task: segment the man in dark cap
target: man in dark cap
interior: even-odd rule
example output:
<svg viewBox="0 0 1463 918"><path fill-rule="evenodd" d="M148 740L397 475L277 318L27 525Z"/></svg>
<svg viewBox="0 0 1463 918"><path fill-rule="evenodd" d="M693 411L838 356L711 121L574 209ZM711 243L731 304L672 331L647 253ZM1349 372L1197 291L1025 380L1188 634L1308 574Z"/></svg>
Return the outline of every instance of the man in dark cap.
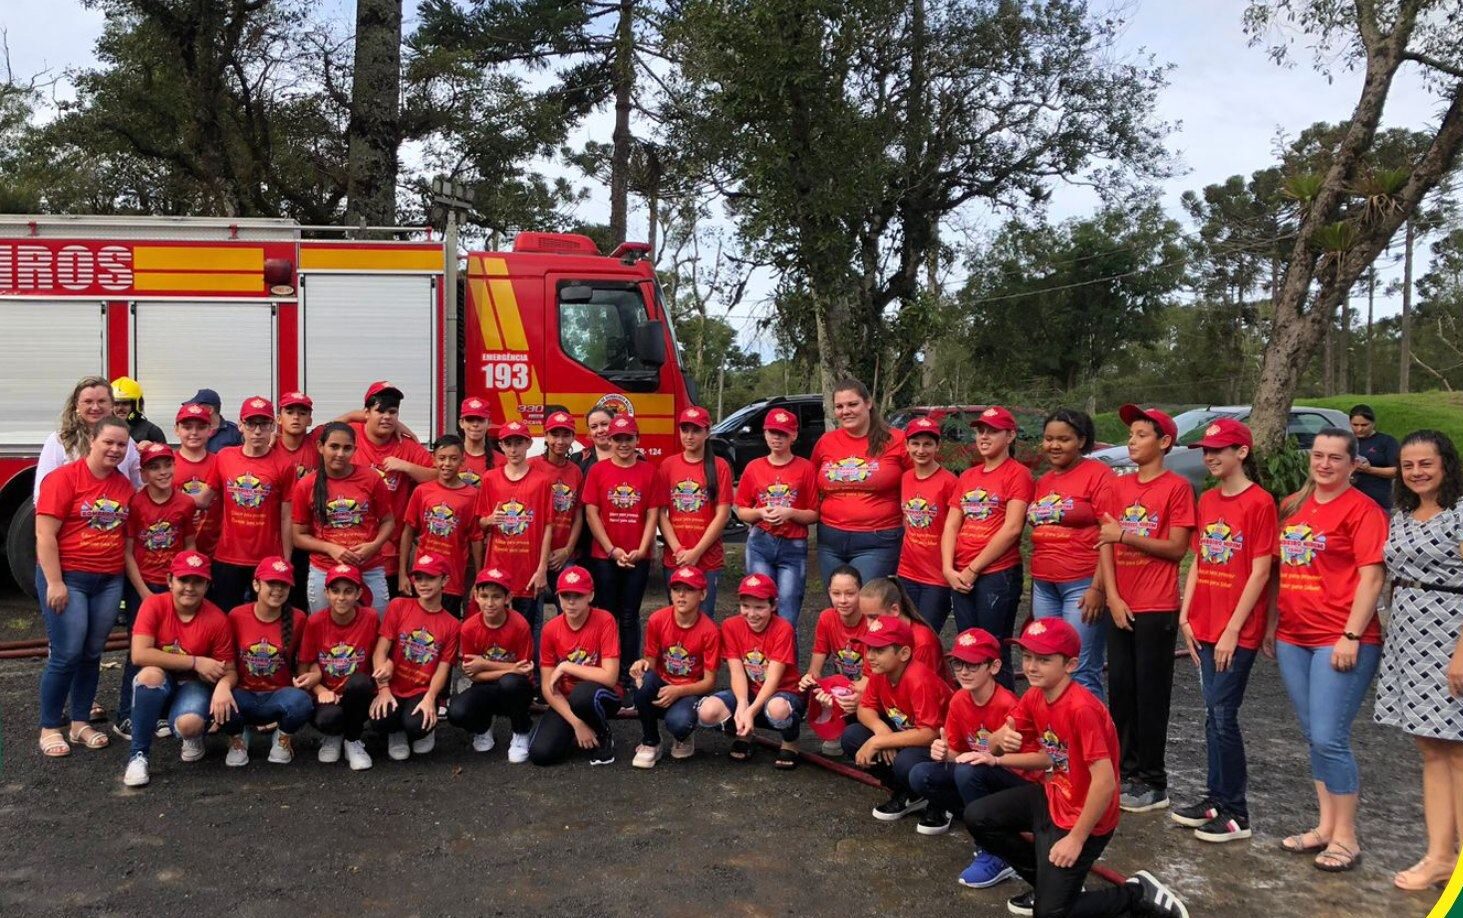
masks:
<svg viewBox="0 0 1463 918"><path fill-rule="evenodd" d="M217 453L228 446L241 446L243 442L242 434L237 425L223 417L221 411L222 404L220 396L214 389L202 388L191 398L182 404L197 404L205 406L209 409L211 420L211 433L206 447L209 453Z"/></svg>

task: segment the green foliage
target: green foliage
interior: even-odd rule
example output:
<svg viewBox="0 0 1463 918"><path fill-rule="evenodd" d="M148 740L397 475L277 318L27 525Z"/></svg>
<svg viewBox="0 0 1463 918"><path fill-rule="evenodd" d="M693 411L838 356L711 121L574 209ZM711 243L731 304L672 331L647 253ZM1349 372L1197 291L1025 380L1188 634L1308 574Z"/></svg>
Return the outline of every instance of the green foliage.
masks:
<svg viewBox="0 0 1463 918"><path fill-rule="evenodd" d="M1376 410L1378 429L1400 440L1412 431L1425 428L1440 430L1459 444L1463 444L1463 393L1432 391L1412 394L1378 394L1370 395L1348 394L1322 398L1301 398L1296 403L1336 409L1345 413L1361 402L1369 405Z"/></svg>
<svg viewBox="0 0 1463 918"><path fill-rule="evenodd" d="M1256 458L1260 473L1260 482L1278 501L1302 489L1306 484L1309 474L1309 454L1302 451L1294 437L1287 437L1282 448L1268 454L1257 451Z"/></svg>

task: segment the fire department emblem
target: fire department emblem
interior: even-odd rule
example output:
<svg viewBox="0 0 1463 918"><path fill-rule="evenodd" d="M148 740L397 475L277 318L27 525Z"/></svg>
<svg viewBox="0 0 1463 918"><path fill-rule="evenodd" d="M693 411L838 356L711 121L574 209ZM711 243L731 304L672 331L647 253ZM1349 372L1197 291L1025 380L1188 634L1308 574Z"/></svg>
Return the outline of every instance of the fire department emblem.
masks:
<svg viewBox="0 0 1463 918"><path fill-rule="evenodd" d="M272 491L272 486L251 473L246 472L231 481L226 488L230 497L238 507L246 509L257 509L265 503Z"/></svg>
<svg viewBox="0 0 1463 918"><path fill-rule="evenodd" d="M503 516L503 521L498 524L499 531L505 536L518 536L524 534L533 523L535 514L533 510L517 500L509 500L499 505L497 512Z"/></svg>

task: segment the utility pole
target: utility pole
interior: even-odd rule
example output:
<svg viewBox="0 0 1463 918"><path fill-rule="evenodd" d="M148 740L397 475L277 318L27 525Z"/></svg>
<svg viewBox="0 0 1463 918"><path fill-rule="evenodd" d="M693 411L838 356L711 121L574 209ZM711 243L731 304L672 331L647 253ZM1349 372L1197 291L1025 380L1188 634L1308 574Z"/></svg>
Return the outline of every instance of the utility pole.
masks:
<svg viewBox="0 0 1463 918"><path fill-rule="evenodd" d="M440 222L444 227L444 257L445 311L444 336L449 345L447 349L449 356L444 367L446 412L453 412L458 403L460 390L459 367L463 357L457 346L459 338L458 268L459 248L459 217L464 216L472 209L474 191L466 184L444 178L437 178L431 182L433 223Z"/></svg>

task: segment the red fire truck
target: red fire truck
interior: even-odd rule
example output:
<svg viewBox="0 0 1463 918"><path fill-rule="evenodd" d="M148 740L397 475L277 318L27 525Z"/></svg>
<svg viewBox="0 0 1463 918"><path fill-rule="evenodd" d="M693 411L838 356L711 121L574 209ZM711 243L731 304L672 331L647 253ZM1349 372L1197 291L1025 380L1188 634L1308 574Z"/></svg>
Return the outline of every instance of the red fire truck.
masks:
<svg viewBox="0 0 1463 918"><path fill-rule="evenodd" d="M584 235L518 233L510 252L467 252L457 298L444 295L445 251L441 241L360 241L274 219L0 216L0 516L8 569L22 589L34 590L34 525L31 498L36 458L77 378L93 374L134 377L144 388L149 414L167 431L177 405L203 386L219 391L227 417L249 395L305 390L315 402L317 422L359 408L370 381L387 378L405 392L402 420L422 436L454 430L460 398L476 395L490 402L495 423L524 419L540 437L545 413L562 407L580 418L597 403L636 415L649 458L675 451L675 413L692 403L669 318L644 245L627 244L606 256Z"/></svg>

